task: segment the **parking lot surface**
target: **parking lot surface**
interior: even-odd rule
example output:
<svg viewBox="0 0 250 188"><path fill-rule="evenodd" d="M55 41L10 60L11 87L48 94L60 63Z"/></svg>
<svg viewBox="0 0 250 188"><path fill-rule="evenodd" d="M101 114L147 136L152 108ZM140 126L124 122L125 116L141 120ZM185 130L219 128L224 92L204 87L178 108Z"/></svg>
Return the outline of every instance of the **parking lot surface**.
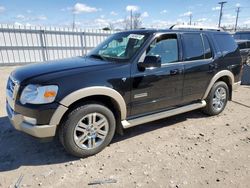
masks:
<svg viewBox="0 0 250 188"><path fill-rule="evenodd" d="M93 183L93 181L102 181L101 187L195 187L226 187L249 187L250 183L250 86L241 86L238 90L233 93L233 101L229 102L224 112L217 116L209 117L201 113L199 110L134 127L126 130L124 136L116 136L110 146L97 155L83 159L75 158L67 154L57 140L42 143L31 137L13 129L6 116L5 107L5 90L7 79L10 73L15 67L0 67L0 187L14 187L16 183L20 180L20 187L87 187L89 183ZM100 187L100 185L89 185L91 187Z"/></svg>

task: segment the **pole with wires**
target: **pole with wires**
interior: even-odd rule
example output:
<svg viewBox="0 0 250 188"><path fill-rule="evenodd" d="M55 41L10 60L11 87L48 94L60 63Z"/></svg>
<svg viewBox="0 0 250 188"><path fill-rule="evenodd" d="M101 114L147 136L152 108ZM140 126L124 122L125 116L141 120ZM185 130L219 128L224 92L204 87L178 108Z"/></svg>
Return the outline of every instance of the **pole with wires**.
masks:
<svg viewBox="0 0 250 188"><path fill-rule="evenodd" d="M132 31L133 27L133 10L131 8L130 13L130 28Z"/></svg>
<svg viewBox="0 0 250 188"><path fill-rule="evenodd" d="M222 1L222 2L217 3L221 5L220 9L220 13L218 26L220 29L221 23L221 21L223 13L223 7L225 3L228 3L226 1Z"/></svg>
<svg viewBox="0 0 250 188"><path fill-rule="evenodd" d="M238 6L236 10L237 15L236 15L235 28L235 32L237 29L238 21L240 9L240 6Z"/></svg>
<svg viewBox="0 0 250 188"><path fill-rule="evenodd" d="M193 24L192 23L192 13L190 13L189 16L189 25Z"/></svg>

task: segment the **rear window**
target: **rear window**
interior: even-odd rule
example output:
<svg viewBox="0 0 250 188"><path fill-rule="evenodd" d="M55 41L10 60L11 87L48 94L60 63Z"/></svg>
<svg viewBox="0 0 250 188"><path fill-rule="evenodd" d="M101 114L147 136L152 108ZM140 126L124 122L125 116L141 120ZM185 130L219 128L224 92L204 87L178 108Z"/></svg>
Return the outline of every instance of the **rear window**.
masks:
<svg viewBox="0 0 250 188"><path fill-rule="evenodd" d="M236 51L238 47L238 46L232 36L228 34L215 34L215 39L219 47L221 52L225 54Z"/></svg>

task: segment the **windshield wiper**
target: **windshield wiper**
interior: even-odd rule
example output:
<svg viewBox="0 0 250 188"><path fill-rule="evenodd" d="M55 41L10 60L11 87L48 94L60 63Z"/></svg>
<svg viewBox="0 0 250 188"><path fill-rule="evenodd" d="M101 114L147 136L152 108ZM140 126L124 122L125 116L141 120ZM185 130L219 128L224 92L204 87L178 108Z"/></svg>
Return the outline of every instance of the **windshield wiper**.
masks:
<svg viewBox="0 0 250 188"><path fill-rule="evenodd" d="M92 54L88 56L90 57L102 60L106 60L104 57L98 54Z"/></svg>

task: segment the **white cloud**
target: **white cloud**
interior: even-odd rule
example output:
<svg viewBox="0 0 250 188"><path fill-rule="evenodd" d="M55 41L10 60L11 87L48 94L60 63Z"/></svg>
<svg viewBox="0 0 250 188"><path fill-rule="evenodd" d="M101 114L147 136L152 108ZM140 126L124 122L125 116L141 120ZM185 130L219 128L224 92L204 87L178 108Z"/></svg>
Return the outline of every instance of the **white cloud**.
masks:
<svg viewBox="0 0 250 188"><path fill-rule="evenodd" d="M27 10L25 11L29 14L33 12L32 10Z"/></svg>
<svg viewBox="0 0 250 188"><path fill-rule="evenodd" d="M246 24L249 25L250 23L250 18L246 20L242 23L244 24Z"/></svg>
<svg viewBox="0 0 250 188"><path fill-rule="evenodd" d="M88 6L86 4L76 3L73 8L72 11L73 9L73 13L77 14L84 13L88 13L97 12L98 10L97 8Z"/></svg>
<svg viewBox="0 0 250 188"><path fill-rule="evenodd" d="M198 22L204 22L208 20L207 18L201 18L196 21Z"/></svg>
<svg viewBox="0 0 250 188"><path fill-rule="evenodd" d="M19 14L15 17L18 19L23 20L25 19L25 16L21 14Z"/></svg>
<svg viewBox="0 0 250 188"><path fill-rule="evenodd" d="M147 13L146 11L144 12L140 15L144 18L149 17L148 11Z"/></svg>
<svg viewBox="0 0 250 188"><path fill-rule="evenodd" d="M220 6L215 6L217 7L213 7L212 10L215 11L220 10Z"/></svg>
<svg viewBox="0 0 250 188"><path fill-rule="evenodd" d="M14 22L14 25L20 27L24 26L31 27L33 25L29 23L26 23Z"/></svg>
<svg viewBox="0 0 250 188"><path fill-rule="evenodd" d="M44 15L32 16L30 15L26 16L22 14L18 14L16 17L16 19L22 22L30 22L39 21L43 21L47 20L47 17ZM18 21L17 23L19 23Z"/></svg>
<svg viewBox="0 0 250 188"><path fill-rule="evenodd" d="M138 11L139 9L139 7L134 5L129 5L126 7L126 11Z"/></svg>
<svg viewBox="0 0 250 188"><path fill-rule="evenodd" d="M193 14L191 13L193 12L190 11L186 12L180 15L182 17L189 16Z"/></svg>
<svg viewBox="0 0 250 188"><path fill-rule="evenodd" d="M110 15L115 16L117 16L119 14L114 11L112 11L111 10Z"/></svg>
<svg viewBox="0 0 250 188"><path fill-rule="evenodd" d="M42 21L47 20L47 17L43 15L38 16L36 18L37 20L41 20Z"/></svg>
<svg viewBox="0 0 250 188"><path fill-rule="evenodd" d="M0 13L3 13L6 9L4 6L0 6Z"/></svg>
<svg viewBox="0 0 250 188"><path fill-rule="evenodd" d="M160 14L166 14L168 11L165 9L161 11Z"/></svg>
<svg viewBox="0 0 250 188"><path fill-rule="evenodd" d="M168 28L173 25L177 23L176 22L161 20L153 20L151 24L148 25L148 27L155 28L163 29Z"/></svg>

